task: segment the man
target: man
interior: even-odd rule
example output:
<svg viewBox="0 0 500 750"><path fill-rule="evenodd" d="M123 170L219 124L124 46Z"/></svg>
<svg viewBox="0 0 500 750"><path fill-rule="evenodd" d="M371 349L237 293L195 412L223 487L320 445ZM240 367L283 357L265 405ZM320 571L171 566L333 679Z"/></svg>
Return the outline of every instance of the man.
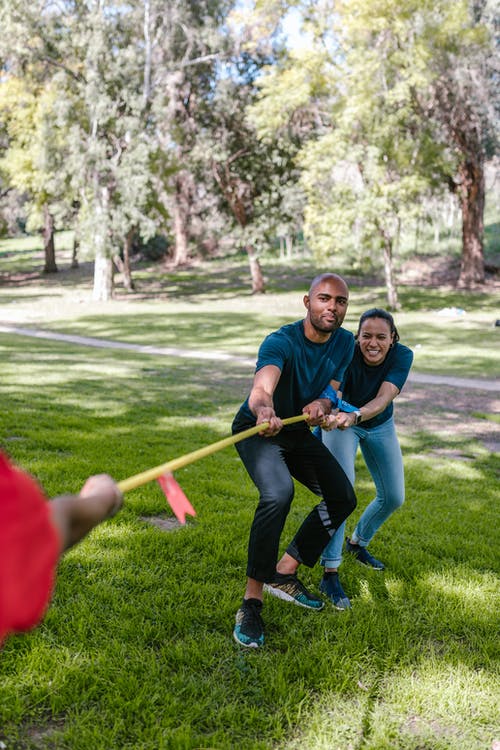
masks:
<svg viewBox="0 0 500 750"><path fill-rule="evenodd" d="M313 567L326 544L356 506L354 490L334 457L310 432L309 426L321 424L331 410L330 400L316 398L329 383L336 391L353 354L354 336L341 327L348 306L348 289L344 280L336 274L328 273L315 277L304 300L306 318L285 326L266 337L260 348L251 392L234 419L233 434L257 424L269 423L260 434L241 441L235 446L260 495L251 530L248 548L247 585L242 604L237 613L233 637L242 646L257 648L264 643L264 629L261 614L264 589L274 595L313 610L323 609L323 601L309 592L297 578L297 569L301 563ZM294 494L293 476L323 500L308 515L277 566L280 537ZM307 421L283 427L282 419L302 413L307 414Z"/></svg>
<svg viewBox="0 0 500 750"><path fill-rule="evenodd" d="M115 514L120 509L123 500L121 492L112 478L105 474L89 477L79 495L67 495L58 497L48 502L36 481L15 466L0 451L0 648L5 638L11 633L29 630L39 623L45 613L53 590L57 564L62 552L78 542L96 525Z"/></svg>

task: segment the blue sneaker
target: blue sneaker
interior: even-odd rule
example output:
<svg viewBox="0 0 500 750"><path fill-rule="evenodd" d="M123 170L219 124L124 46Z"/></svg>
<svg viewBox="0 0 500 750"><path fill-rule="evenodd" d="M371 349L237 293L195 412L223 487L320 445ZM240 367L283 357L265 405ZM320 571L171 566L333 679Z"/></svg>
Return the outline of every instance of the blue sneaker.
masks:
<svg viewBox="0 0 500 750"><path fill-rule="evenodd" d="M346 552L353 554L360 563L375 570L381 571L385 569L385 565L380 561L375 558L368 552L367 548L351 542L349 538L346 538Z"/></svg>
<svg viewBox="0 0 500 750"><path fill-rule="evenodd" d="M264 644L264 624L261 616L261 612L263 604L260 600L253 598L244 600L241 605L236 614L236 623L233 632L233 636L237 643L243 646L253 648L258 648Z"/></svg>
<svg viewBox="0 0 500 750"><path fill-rule="evenodd" d="M264 590L276 597L296 604L303 607L317 611L323 609L324 605L324 601L307 590L305 586L298 579L296 574L281 574L276 572L274 579L271 583L264 584Z"/></svg>
<svg viewBox="0 0 500 750"><path fill-rule="evenodd" d="M325 572L319 586L320 590L329 598L335 608L339 610L344 610L351 609L351 604L349 599L345 593L339 580L337 572Z"/></svg>

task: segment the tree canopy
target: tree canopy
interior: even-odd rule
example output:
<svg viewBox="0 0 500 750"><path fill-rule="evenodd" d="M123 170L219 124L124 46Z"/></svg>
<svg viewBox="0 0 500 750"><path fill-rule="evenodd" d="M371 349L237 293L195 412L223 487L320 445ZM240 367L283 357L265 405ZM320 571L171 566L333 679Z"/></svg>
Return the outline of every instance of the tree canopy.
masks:
<svg viewBox="0 0 500 750"><path fill-rule="evenodd" d="M104 299L113 293L113 259L132 286L128 260L132 245L162 234L169 238L171 263L185 264L191 255L229 246L248 251L255 291L263 291L257 255L279 237L291 238L302 231L320 263L340 252L360 268L369 260L384 267L389 306L399 306L393 261L402 227L422 214L429 199L441 200L448 190L455 196L462 214L462 262L459 284L468 287L484 281L484 166L498 145L498 75L492 0L433 0L260 0L242 5L228 0L133 0L125 5L109 0L64 0L56 5L47 0L14 0L1 6L0 153L1 197L13 190L22 197L30 227L44 230L47 271L57 271L53 240L55 228L74 228L82 254L95 259L94 296ZM301 20L304 45L294 45L282 35L283 22L292 8Z"/></svg>

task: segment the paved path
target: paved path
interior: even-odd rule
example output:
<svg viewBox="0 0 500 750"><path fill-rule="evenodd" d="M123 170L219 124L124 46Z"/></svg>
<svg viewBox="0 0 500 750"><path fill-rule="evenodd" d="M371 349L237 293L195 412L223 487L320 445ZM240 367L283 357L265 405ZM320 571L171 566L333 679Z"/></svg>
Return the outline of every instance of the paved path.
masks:
<svg viewBox="0 0 500 750"><path fill-rule="evenodd" d="M28 328L10 324L0 323L0 333L7 333L41 339L61 341L78 345L109 349L127 350L146 354L205 360L234 363L254 368L255 359L214 350L209 351L171 347L161 347L137 344L41 330ZM500 380L474 379L462 378L451 376L422 373L410 372L409 381L426 384L454 386L460 388L470 388L479 390L500 392Z"/></svg>

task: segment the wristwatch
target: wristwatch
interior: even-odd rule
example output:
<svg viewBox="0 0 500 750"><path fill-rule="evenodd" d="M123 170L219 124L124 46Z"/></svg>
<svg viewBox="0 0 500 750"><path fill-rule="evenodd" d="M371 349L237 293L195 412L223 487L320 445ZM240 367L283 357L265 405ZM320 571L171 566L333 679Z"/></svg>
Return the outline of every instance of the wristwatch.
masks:
<svg viewBox="0 0 500 750"><path fill-rule="evenodd" d="M361 414L360 410L357 410L353 412L355 416L355 423L353 424L357 425L359 424L362 418L362 414Z"/></svg>

